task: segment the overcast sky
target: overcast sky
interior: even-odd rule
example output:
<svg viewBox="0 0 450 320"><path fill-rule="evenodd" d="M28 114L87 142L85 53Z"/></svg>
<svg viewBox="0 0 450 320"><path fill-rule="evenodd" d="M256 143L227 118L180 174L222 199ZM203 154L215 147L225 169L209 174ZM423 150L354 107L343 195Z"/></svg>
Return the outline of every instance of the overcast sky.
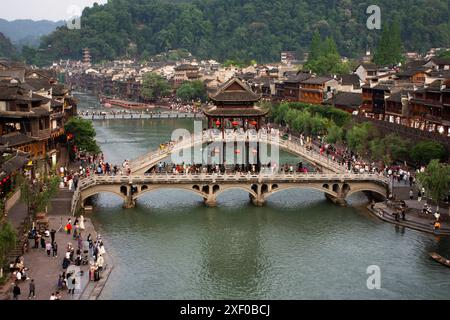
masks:
<svg viewBox="0 0 450 320"><path fill-rule="evenodd" d="M82 11L84 7L91 6L96 2L100 4L106 3L108 0L0 0L0 4L1 8L0 13L0 18L8 20L22 19L43 20L52 20L50 21L67 20L74 15L74 9L78 8Z"/></svg>

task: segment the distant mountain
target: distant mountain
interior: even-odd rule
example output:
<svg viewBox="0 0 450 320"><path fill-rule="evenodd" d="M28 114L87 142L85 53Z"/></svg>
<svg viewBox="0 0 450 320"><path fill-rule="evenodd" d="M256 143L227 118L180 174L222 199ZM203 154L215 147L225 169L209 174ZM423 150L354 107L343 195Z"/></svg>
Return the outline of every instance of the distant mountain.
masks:
<svg viewBox="0 0 450 320"><path fill-rule="evenodd" d="M16 49L11 42L4 34L0 32L0 57L8 58L12 58L16 57L17 53Z"/></svg>
<svg viewBox="0 0 450 320"><path fill-rule="evenodd" d="M56 22L45 20L36 21L30 20L20 20L8 21L0 18L0 32L10 39L13 44L20 48L24 45L27 45L35 47L39 46L40 40L41 37L49 34L56 30L57 27L64 25L65 21L60 21Z"/></svg>
<svg viewBox="0 0 450 320"><path fill-rule="evenodd" d="M45 64L61 58L80 59L82 55L82 48L88 47L94 62L128 56L149 56L172 49L184 48L200 59L209 58L222 61L226 59L264 62L279 61L281 51L295 51L299 58L309 51L313 35L317 30L323 38L329 37L334 38L339 54L351 58L359 58L369 49L375 49L380 41L382 30L372 30L367 27L368 18L377 20L366 12L371 5L377 4L381 11L382 29L395 19L399 21L403 50L424 52L433 47L450 47L449 0L272 0L125 0L108 0L107 4L101 5L95 4L90 8L84 8L82 16L82 28L78 30L69 30L63 27L44 37L33 61ZM31 51L28 60L34 57Z"/></svg>

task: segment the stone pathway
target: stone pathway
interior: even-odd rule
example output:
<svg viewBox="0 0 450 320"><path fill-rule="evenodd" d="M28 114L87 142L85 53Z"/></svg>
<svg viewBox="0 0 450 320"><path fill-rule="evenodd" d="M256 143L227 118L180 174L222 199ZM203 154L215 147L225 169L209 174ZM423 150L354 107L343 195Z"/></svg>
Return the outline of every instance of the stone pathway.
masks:
<svg viewBox="0 0 450 320"><path fill-rule="evenodd" d="M58 245L58 258L48 257L44 249L33 249L34 244L34 240L29 240L29 251L24 254L24 261L25 265L29 270L27 275L30 279L34 279L36 290L36 295L35 299L42 300L48 300L53 292L57 292L57 284L59 276L63 271L62 264L68 242L70 242L76 250L78 247L77 242L61 228L55 235L55 240ZM89 265L83 265L79 267L84 273L79 279L81 284L79 289L76 289L74 294L68 295L66 290L60 292L64 300L91 299L97 299L113 267L112 259L106 253L105 258L106 269L101 273L101 279L97 282L89 281ZM69 218L76 219L69 214L70 210L71 193L66 189L61 189L59 193L52 201L52 206L48 215L49 221L49 230L53 229L58 230L62 225L64 226ZM26 215L26 207L19 203L10 212L9 218L15 226ZM12 299L11 289L15 278L11 278L0 290L0 299ZM94 241L97 235L90 218L85 218L85 230L82 234L84 240L90 233ZM28 298L30 280L26 280L20 282L21 294L18 300L27 300ZM85 240L84 247L87 249L88 245ZM90 261L92 259L89 253Z"/></svg>
<svg viewBox="0 0 450 320"><path fill-rule="evenodd" d="M376 216L382 220L391 223L401 226L406 227L420 231L429 233L437 235L441 235L450 236L450 223L447 221L441 221L441 229L437 230L434 230L434 223L435 219L433 215L424 215L420 213L414 209L410 209L406 211L405 222L399 217L400 222L395 220L394 211L383 203L379 203L375 205L373 210L368 207L371 212Z"/></svg>

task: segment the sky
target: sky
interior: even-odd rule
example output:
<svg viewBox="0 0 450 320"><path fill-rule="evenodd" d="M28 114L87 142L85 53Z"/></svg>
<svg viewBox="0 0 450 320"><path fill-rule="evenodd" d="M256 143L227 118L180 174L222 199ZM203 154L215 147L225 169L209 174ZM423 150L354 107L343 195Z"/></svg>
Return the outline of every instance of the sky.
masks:
<svg viewBox="0 0 450 320"><path fill-rule="evenodd" d="M0 18L8 20L24 19L41 20L49 20L54 21L63 20L67 20L76 15L77 11L81 12L86 6L91 6L96 2L103 5L108 0L0 0L0 4L1 8L0 13Z"/></svg>

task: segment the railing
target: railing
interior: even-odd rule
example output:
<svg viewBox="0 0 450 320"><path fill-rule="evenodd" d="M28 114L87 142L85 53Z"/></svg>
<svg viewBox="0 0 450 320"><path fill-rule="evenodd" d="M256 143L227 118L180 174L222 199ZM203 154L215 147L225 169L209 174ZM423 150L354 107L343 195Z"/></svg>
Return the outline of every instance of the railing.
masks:
<svg viewBox="0 0 450 320"><path fill-rule="evenodd" d="M325 182L340 181L338 182L365 181L370 181L379 182L388 185L390 179L378 174L356 174L352 173L340 174L306 173L260 173L254 174L250 173L244 174L239 173L233 174L168 174L132 175L128 176L124 175L108 176L100 175L96 175L81 179L74 195L75 199L79 192L95 185L122 184L127 184L164 183L192 183L199 182L232 181L269 182L277 181L288 182L317 181Z"/></svg>
<svg viewBox="0 0 450 320"><path fill-rule="evenodd" d="M266 182L271 183L280 182L284 183L307 182L325 182L323 183L337 182L368 181L382 184L389 187L390 179L379 174L362 174L348 173L340 174L332 173L328 174L320 173L262 173L254 174L250 173L222 174L167 174L133 175L128 176L126 175L95 175L80 179L78 186L72 198L71 210L74 215L81 199L81 192L95 185L109 185L113 184L117 185L150 184L180 184L203 183L231 183L235 182L256 183L261 183Z"/></svg>
<svg viewBox="0 0 450 320"><path fill-rule="evenodd" d="M257 133L252 131L240 132L232 132L226 131L223 133L217 130L206 130L201 134L193 135L164 149L159 149L144 155L130 162L130 167L132 173L151 165L163 159L173 152L177 151L200 144L221 141L232 141L253 142L266 143L279 146L290 151L298 154L307 160L337 173L348 171L346 167L317 152L302 145L299 139L294 137L289 140L281 140L279 131L277 130L270 134L262 130Z"/></svg>

